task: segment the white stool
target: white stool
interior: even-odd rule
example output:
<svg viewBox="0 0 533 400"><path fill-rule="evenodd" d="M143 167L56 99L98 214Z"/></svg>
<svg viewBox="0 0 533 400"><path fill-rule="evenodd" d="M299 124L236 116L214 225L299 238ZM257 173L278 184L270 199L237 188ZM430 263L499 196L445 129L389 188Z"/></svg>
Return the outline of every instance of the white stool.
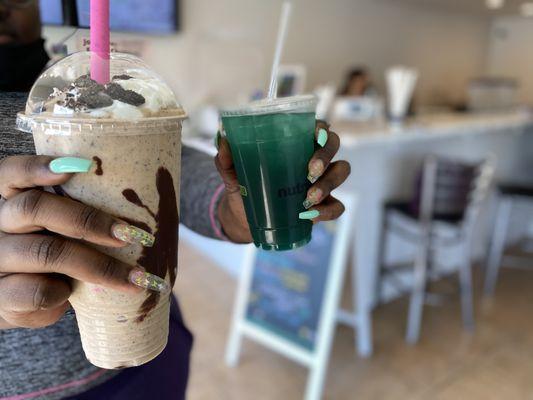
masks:
<svg viewBox="0 0 533 400"><path fill-rule="evenodd" d="M381 282L384 275L398 272L396 267L384 265L385 258L387 232L395 233L416 245L416 253L412 268L414 275L407 322L406 341L413 344L419 340L428 276L434 259L433 254L436 248L447 246L460 246L462 255L459 275L463 323L469 330L474 328L471 263L470 259L475 225L482 201L485 199L491 184L494 171L492 158L476 165L469 165L428 157L424 163L421 180L420 195L416 202L418 210L413 212L413 204L392 203L386 206L380 256L380 271L378 279L377 298L381 296ZM442 232L452 231L452 235L443 235ZM447 226L443 231L442 226Z"/></svg>

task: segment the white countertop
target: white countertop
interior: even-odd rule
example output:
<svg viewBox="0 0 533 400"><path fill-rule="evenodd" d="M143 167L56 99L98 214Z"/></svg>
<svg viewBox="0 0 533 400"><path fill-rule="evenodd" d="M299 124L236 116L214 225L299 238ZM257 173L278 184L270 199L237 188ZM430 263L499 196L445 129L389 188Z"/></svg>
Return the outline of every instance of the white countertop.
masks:
<svg viewBox="0 0 533 400"><path fill-rule="evenodd" d="M338 133L341 139L341 144L344 150L375 145L384 145L429 140L448 137L467 136L491 133L498 131L507 132L514 130L520 133L524 127L533 126L533 116L527 112L519 111L510 113L490 114L451 113L420 116L407 121L402 127L394 127L386 122L338 122L332 123L331 129ZM197 137L183 137L184 144L214 156L217 152L213 143L213 138Z"/></svg>
<svg viewBox="0 0 533 400"><path fill-rule="evenodd" d="M370 145L389 144L412 141L429 140L437 138L490 133L496 131L508 131L515 128L519 130L533 124L533 118L528 112L511 112L513 113L486 114L451 113L422 116L407 121L403 127L394 127L385 122L360 123L354 122L339 122L333 123L331 129L338 133L341 138L342 145L345 149L355 147Z"/></svg>

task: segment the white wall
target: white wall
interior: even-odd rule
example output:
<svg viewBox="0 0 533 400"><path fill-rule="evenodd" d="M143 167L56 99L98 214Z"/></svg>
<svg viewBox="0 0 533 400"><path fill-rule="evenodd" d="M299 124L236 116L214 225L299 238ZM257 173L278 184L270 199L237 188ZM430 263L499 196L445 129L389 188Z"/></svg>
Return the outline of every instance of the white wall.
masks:
<svg viewBox="0 0 533 400"><path fill-rule="evenodd" d="M463 98L465 83L471 77L483 73L488 42L489 21L484 18L398 4L381 0L294 0L295 7L284 59L285 63L304 63L308 69L308 89L327 82L339 83L350 66L363 64L368 66L380 88L384 70L392 64L403 63L419 68L421 76L417 99L419 104L430 104L459 101ZM182 32L174 36L148 38L145 58L167 79L186 107L190 109L205 101L221 103L245 97L252 91L266 86L276 33L281 0L182 0ZM45 28L45 37L55 40L69 32L67 28Z"/></svg>
<svg viewBox="0 0 533 400"><path fill-rule="evenodd" d="M520 17L501 17L494 20L491 27L489 51L488 54L488 70L491 75L509 77L517 79L520 85L520 99L524 102L533 105L533 54L531 47L533 40L533 20Z"/></svg>

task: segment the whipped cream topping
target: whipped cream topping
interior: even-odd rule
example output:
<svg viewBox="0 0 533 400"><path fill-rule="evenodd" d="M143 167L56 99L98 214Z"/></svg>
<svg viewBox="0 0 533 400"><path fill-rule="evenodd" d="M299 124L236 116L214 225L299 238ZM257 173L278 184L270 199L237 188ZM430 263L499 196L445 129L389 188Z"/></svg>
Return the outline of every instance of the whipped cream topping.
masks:
<svg viewBox="0 0 533 400"><path fill-rule="evenodd" d="M69 98L74 103L81 98L80 89L71 85L68 89L60 90L55 87L50 99L53 106L53 114L59 116L65 116L84 115L96 118L106 118L122 120L133 120L152 116L163 110L171 109L175 109L179 107L174 95L168 86L158 79L150 77L146 78L136 78L128 76L126 80L118 77L111 82L117 84L125 90L134 92L144 97L144 103L138 106L127 103L116 98L112 100L108 98L111 104L95 108L85 107L74 107L68 102ZM67 69L65 72L68 75L74 74L72 70Z"/></svg>
<svg viewBox="0 0 533 400"><path fill-rule="evenodd" d="M131 90L141 95L145 98L145 103L140 108L148 111L152 113L156 113L163 109L176 108L177 104L175 97L171 90L163 83L157 79L142 79L133 78L126 80L113 80L127 90Z"/></svg>
<svg viewBox="0 0 533 400"><path fill-rule="evenodd" d="M114 100L112 105L110 106L92 110L88 110L88 114L92 117L97 118L111 118L121 120L130 120L139 119L143 117L144 115L141 110L137 107L117 100Z"/></svg>

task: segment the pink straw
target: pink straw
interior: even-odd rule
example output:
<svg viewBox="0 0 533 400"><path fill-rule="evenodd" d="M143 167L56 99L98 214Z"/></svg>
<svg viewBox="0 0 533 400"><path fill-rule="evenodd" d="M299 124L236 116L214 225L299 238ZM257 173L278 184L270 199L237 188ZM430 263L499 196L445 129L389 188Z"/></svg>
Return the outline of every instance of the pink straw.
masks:
<svg viewBox="0 0 533 400"><path fill-rule="evenodd" d="M109 0L90 0L90 39L91 61L90 72L91 70L91 78L101 84L105 84L109 82L110 78L110 67L109 63L110 41L109 18Z"/></svg>

